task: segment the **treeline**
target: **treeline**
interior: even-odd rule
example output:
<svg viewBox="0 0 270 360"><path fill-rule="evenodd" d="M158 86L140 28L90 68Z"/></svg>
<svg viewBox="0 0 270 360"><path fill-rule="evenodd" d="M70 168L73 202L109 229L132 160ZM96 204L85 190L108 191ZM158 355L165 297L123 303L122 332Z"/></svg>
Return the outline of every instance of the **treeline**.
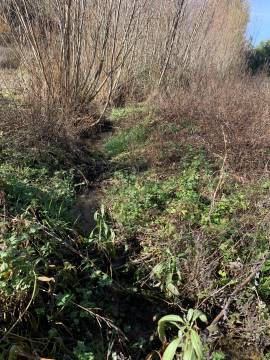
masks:
<svg viewBox="0 0 270 360"><path fill-rule="evenodd" d="M248 52L247 55L248 64L250 71L251 69L252 74L257 74L261 72L265 72L269 77L270 73L270 40L264 42L262 42L256 47L251 47Z"/></svg>

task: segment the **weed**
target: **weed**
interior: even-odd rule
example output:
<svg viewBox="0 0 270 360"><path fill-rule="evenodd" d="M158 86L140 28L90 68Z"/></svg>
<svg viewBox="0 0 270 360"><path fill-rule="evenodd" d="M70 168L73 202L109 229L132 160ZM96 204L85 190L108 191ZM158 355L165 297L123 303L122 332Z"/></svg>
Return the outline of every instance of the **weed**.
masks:
<svg viewBox="0 0 270 360"><path fill-rule="evenodd" d="M159 338L166 347L162 359L167 360L172 360L176 355L179 347L181 348L182 358L184 360L190 359L191 360L203 360L203 347L200 338L196 329L196 321L199 320L205 323L207 322L207 318L201 311L197 310L189 309L187 315L183 317L176 315L167 315L160 319L158 325L158 330ZM170 325L176 327L178 330L178 336L174 339L168 344L165 329Z"/></svg>
<svg viewBox="0 0 270 360"><path fill-rule="evenodd" d="M0 211L0 288L2 313L0 318L1 330L7 329L3 343L8 345L11 340L9 333L15 328L16 333L22 337L31 335L37 332L47 340L38 345L36 349L45 355L52 357L58 357L59 353L70 353L75 342L65 343L66 335L65 325L61 330L60 324L63 318L68 322L69 331L77 332L76 339L80 341L82 334L88 327L95 329L95 318L104 319L93 310L97 308L96 302L103 292L111 283L110 277L103 271L99 267L103 255L99 251L101 246L109 253L113 253L114 232L106 225L104 208L96 216L97 225L92 234L91 243L77 234L73 226L72 212L75 190L73 173L68 171L54 171L45 166L33 163L29 164L27 159L22 159L20 164L14 162L13 158L4 157L0 166L1 182L5 197L4 212ZM78 343L73 355L77 358L91 358L93 349L89 350L87 344L85 352L82 343ZM92 334L83 337L88 344L93 343ZM102 349L99 343L94 351L97 355ZM32 354L33 348L28 348L27 353ZM31 322L27 321L31 310ZM89 257L88 252L95 254ZM95 246L96 240L100 248ZM98 344L99 338L94 340ZM98 357L103 359L103 354ZM80 331L74 330L79 327Z"/></svg>
<svg viewBox="0 0 270 360"><path fill-rule="evenodd" d="M156 265L153 269L151 273L150 277L157 280L153 286L158 287L168 295L168 297L177 296L181 295L178 290L181 283L181 278L180 267L178 263L178 258L171 254L169 250L165 250L168 255L166 259L164 255L164 260Z"/></svg>
<svg viewBox="0 0 270 360"><path fill-rule="evenodd" d="M128 230L133 231L138 226L142 226L151 220L151 211L163 211L168 201L171 197L171 182L167 183L163 183L151 178L151 174L148 178L137 176L134 174L128 174L119 172L115 175L114 184L115 185L111 192L111 197L115 200L112 211L113 216L117 222L121 223ZM167 190L162 190L167 187Z"/></svg>
<svg viewBox="0 0 270 360"><path fill-rule="evenodd" d="M113 256L115 253L115 233L113 229L108 225L104 206L102 205L99 212L98 210L94 215L94 219L96 223L96 225L89 236L88 242L91 244L93 243L97 244L97 246L106 251L108 255Z"/></svg>
<svg viewBox="0 0 270 360"><path fill-rule="evenodd" d="M76 357L76 359L81 360L96 360L96 358L94 354L90 351L84 343L85 342L79 341L77 344L77 345L73 352Z"/></svg>

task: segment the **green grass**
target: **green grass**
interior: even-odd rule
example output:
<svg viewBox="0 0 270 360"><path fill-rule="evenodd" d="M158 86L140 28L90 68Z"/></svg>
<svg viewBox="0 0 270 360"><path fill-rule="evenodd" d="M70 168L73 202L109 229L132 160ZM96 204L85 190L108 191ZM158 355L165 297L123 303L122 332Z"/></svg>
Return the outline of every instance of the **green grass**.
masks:
<svg viewBox="0 0 270 360"><path fill-rule="evenodd" d="M132 105L134 106L130 106L122 108L115 108L111 110L110 116L110 120L114 121L118 121L123 120L130 117L131 116L136 116L142 114L146 112L146 107L143 105Z"/></svg>
<svg viewBox="0 0 270 360"><path fill-rule="evenodd" d="M56 171L52 173L45 167L25 166L21 165L16 167L13 164L3 163L0 166L0 176L5 185L7 193L7 200L12 204L10 209L15 214L19 214L25 211L30 207L40 208L44 214L46 213L49 218L59 218L62 216L61 212L71 208L74 201L74 196L73 177L72 172L62 171Z"/></svg>
<svg viewBox="0 0 270 360"><path fill-rule="evenodd" d="M128 152L132 148L138 147L146 142L150 129L150 124L149 120L145 120L145 121L133 127L121 130L107 140L104 146L106 153L111 157L115 157L121 154Z"/></svg>

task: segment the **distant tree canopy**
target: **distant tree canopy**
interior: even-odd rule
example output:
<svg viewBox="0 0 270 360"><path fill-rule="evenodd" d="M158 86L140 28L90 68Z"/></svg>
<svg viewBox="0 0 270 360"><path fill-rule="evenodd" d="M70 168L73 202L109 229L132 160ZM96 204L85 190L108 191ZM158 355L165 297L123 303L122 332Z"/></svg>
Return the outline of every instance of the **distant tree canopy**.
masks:
<svg viewBox="0 0 270 360"><path fill-rule="evenodd" d="M253 74L256 74L262 71L265 71L270 77L270 40L264 42L262 42L255 48L251 48L251 49L248 53L248 64L250 69Z"/></svg>

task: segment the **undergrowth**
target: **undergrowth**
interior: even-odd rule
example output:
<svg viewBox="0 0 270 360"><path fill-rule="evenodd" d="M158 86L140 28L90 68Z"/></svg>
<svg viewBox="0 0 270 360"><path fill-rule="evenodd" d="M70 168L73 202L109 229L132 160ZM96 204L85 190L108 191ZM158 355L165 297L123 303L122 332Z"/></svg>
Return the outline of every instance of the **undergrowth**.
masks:
<svg viewBox="0 0 270 360"><path fill-rule="evenodd" d="M145 291L163 297L172 304L183 308L195 306L203 310L211 321L222 308L231 294L245 279L258 261L269 254L269 228L267 224L268 210L269 182L267 175L254 181L243 183L225 166L218 160L213 159L208 152L197 147L175 147L173 163L171 159L171 141L165 137L164 147L159 150L161 155L154 153L162 160L163 168L160 167L160 161L148 164L148 168L141 170L131 166L123 170L117 170L106 186L106 202L118 233L124 243L131 243L136 238L140 245L140 252L131 257L129 266L135 270L136 284ZM215 347L210 346L203 357L222 358L222 349L229 356L248 359L252 356L257 359L267 350L269 315L268 279L269 273L267 260L258 274L243 289L233 303L227 315L227 321L215 328ZM142 146L140 140L134 137L132 145L126 143L125 154L132 159ZM105 148L123 135L134 129L133 122L128 122L105 144ZM145 157L151 156L154 138L150 135L143 144ZM252 323L257 331L256 335L250 331L250 312L252 312ZM184 129L181 125L167 131L175 133ZM111 153L113 162L119 153ZM212 352L216 347L220 348L220 352ZM228 345L234 341L233 349ZM127 123L132 127L127 130ZM238 338L235 345L234 337Z"/></svg>
<svg viewBox="0 0 270 360"><path fill-rule="evenodd" d="M185 358L189 352L193 359L266 359L269 345L270 298L269 233L268 215L270 182L267 176L242 183L222 160L214 158L207 150L198 146L179 146L169 137L164 137L163 148L156 149L155 136L157 119L155 113L144 107L137 111L135 107L113 111L114 130L101 147L109 171L101 176L102 204L95 214L95 227L82 236L79 218L73 217L77 194L87 190L87 179L78 177L78 167L62 166L60 160L51 164L47 162L2 146L0 170L0 299L2 312L0 317L1 349L3 359L33 356L82 360L125 359ZM221 322L211 324L238 287L242 287L233 298ZM181 124L173 126L164 125L167 134L176 134L184 129ZM162 319L166 319L166 336L159 333ZM245 281L258 263L262 264L255 275ZM191 130L186 120L184 128Z"/></svg>
<svg viewBox="0 0 270 360"><path fill-rule="evenodd" d="M106 254L95 244L78 234L76 220L72 218L72 211L75 201L75 186L72 171L52 170L47 166L30 163L17 153L5 158L0 165L1 193L0 273L1 311L0 325L1 333L1 351L3 358L17 358L21 356L29 356L33 353L43 356L59 358L60 354L66 359L104 359L104 352L109 351L103 347L103 333L98 331L100 324L104 325L108 335L113 337L119 330L99 309L100 297L104 296L105 290L111 283L111 279L106 270L102 261ZM105 233L98 239L101 243ZM15 164L15 157L21 161ZM103 226L107 226L104 221Z"/></svg>

